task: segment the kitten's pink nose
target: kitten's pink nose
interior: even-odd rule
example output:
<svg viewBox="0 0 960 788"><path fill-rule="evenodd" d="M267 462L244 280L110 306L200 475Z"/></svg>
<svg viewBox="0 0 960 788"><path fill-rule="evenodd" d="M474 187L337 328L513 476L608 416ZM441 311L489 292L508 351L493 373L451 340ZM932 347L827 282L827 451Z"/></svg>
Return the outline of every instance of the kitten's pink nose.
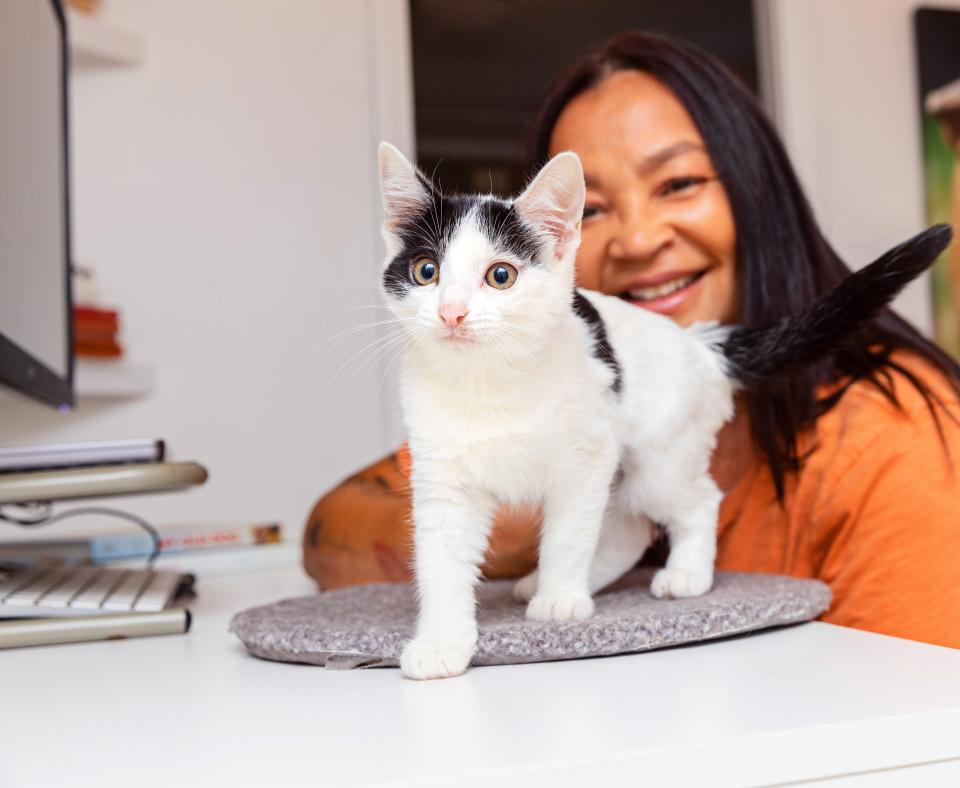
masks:
<svg viewBox="0 0 960 788"><path fill-rule="evenodd" d="M454 328L461 325L467 313L466 305L461 303L442 304L439 310L439 315L444 324L449 328Z"/></svg>

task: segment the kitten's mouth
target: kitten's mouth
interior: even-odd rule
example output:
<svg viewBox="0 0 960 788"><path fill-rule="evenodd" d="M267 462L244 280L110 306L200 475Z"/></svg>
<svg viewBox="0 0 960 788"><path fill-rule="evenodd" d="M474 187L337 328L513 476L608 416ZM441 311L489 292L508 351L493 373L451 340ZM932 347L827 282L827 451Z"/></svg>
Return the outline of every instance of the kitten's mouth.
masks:
<svg viewBox="0 0 960 788"><path fill-rule="evenodd" d="M636 305L658 312L670 312L686 300L693 292L696 286L703 277L706 270L670 279L666 281L649 286L632 288L619 294L620 298Z"/></svg>
<svg viewBox="0 0 960 788"><path fill-rule="evenodd" d="M473 338L469 334L456 332L452 332L445 334L441 334L439 339L451 344L464 344L473 342Z"/></svg>

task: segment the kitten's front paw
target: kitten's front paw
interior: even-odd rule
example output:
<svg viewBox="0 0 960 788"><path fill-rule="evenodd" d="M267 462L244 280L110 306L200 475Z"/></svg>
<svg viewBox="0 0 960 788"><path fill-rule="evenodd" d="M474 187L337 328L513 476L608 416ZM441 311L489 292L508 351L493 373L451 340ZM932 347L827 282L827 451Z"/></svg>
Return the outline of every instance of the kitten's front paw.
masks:
<svg viewBox="0 0 960 788"><path fill-rule="evenodd" d="M700 596L709 591L712 585L713 577L712 571L698 572L684 569L667 567L658 571L653 578L650 589L654 597L661 598L683 598Z"/></svg>
<svg viewBox="0 0 960 788"><path fill-rule="evenodd" d="M588 618L594 613L594 603L591 597L585 594L581 595L572 593L554 594L537 593L531 600L528 606L526 614L527 618L534 620L547 621L578 620Z"/></svg>
<svg viewBox="0 0 960 788"><path fill-rule="evenodd" d="M408 678L421 680L452 677L464 673L475 651L475 642L466 643L453 640L444 641L423 637L417 637L406 645L401 655L400 666L403 674Z"/></svg>
<svg viewBox="0 0 960 788"><path fill-rule="evenodd" d="M535 596L537 588L537 572L535 571L517 581L513 588L513 597L519 601L528 602Z"/></svg>

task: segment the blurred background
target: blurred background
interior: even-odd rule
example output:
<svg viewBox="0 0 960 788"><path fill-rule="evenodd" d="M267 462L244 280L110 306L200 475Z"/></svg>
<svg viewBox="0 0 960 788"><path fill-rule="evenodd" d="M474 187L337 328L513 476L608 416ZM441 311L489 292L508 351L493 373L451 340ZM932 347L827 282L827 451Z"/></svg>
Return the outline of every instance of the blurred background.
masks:
<svg viewBox="0 0 960 788"><path fill-rule="evenodd" d="M418 162L426 172L436 172L445 190L519 192L527 179L525 142L531 119L553 78L580 53L620 32L634 29L661 30L695 43L721 58L755 93L759 87L753 3L749 0L658 2L626 2L622 0L476 0L459 4L445 0L413 0L409 3L414 95L414 116Z"/></svg>
<svg viewBox="0 0 960 788"><path fill-rule="evenodd" d="M376 276L382 261L375 156L377 142L390 139L449 189L513 192L524 182L524 135L540 97L559 68L613 33L634 28L658 30L687 38L720 56L760 97L780 130L824 229L854 267L922 228L926 220L912 0L590 0L274 0L101 0L71 7L74 258L85 271L81 288L91 308L116 317L113 355L80 359L76 410L59 414L9 392L0 393L0 445L154 436L168 440L174 458L200 460L210 469L210 481L187 496L144 497L130 506L157 522L279 520L294 541L314 500L340 479L395 447L403 438L393 390L394 356L374 354L382 320ZM933 331L929 280L917 281L896 304L925 333ZM957 0L938 5L960 11Z"/></svg>

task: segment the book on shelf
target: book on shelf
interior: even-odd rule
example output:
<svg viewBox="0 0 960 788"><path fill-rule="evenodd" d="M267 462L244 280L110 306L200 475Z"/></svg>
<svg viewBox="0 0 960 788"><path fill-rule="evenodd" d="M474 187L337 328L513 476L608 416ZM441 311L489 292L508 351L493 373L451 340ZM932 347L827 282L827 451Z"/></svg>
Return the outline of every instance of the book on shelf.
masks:
<svg viewBox="0 0 960 788"><path fill-rule="evenodd" d="M108 309L86 305L75 305L73 309L74 351L79 356L106 358L120 358L123 354L123 348L118 339L120 323L118 310Z"/></svg>
<svg viewBox="0 0 960 788"><path fill-rule="evenodd" d="M30 563L46 559L58 559L74 564L88 563L105 564L116 562L144 560L151 555L154 546L151 536L141 531L119 531L94 534L84 538L60 540L10 541L0 542L0 562ZM283 536L281 524L273 522L172 526L158 527L161 557L194 552L243 547L258 547L281 544Z"/></svg>
<svg viewBox="0 0 960 788"><path fill-rule="evenodd" d="M72 8L76 9L82 13L90 15L95 14L101 4L101 0L67 0L67 4Z"/></svg>
<svg viewBox="0 0 960 788"><path fill-rule="evenodd" d="M77 323L74 327L74 339L78 342L103 343L114 342L116 339L116 331L113 329L97 327L89 327Z"/></svg>
<svg viewBox="0 0 960 788"><path fill-rule="evenodd" d="M105 309L93 306L75 305L73 308L74 326L116 332L119 328L119 311L112 309Z"/></svg>
<svg viewBox="0 0 960 788"><path fill-rule="evenodd" d="M115 359L123 356L123 348L117 341L86 341L75 338L74 345L74 355L91 358Z"/></svg>

